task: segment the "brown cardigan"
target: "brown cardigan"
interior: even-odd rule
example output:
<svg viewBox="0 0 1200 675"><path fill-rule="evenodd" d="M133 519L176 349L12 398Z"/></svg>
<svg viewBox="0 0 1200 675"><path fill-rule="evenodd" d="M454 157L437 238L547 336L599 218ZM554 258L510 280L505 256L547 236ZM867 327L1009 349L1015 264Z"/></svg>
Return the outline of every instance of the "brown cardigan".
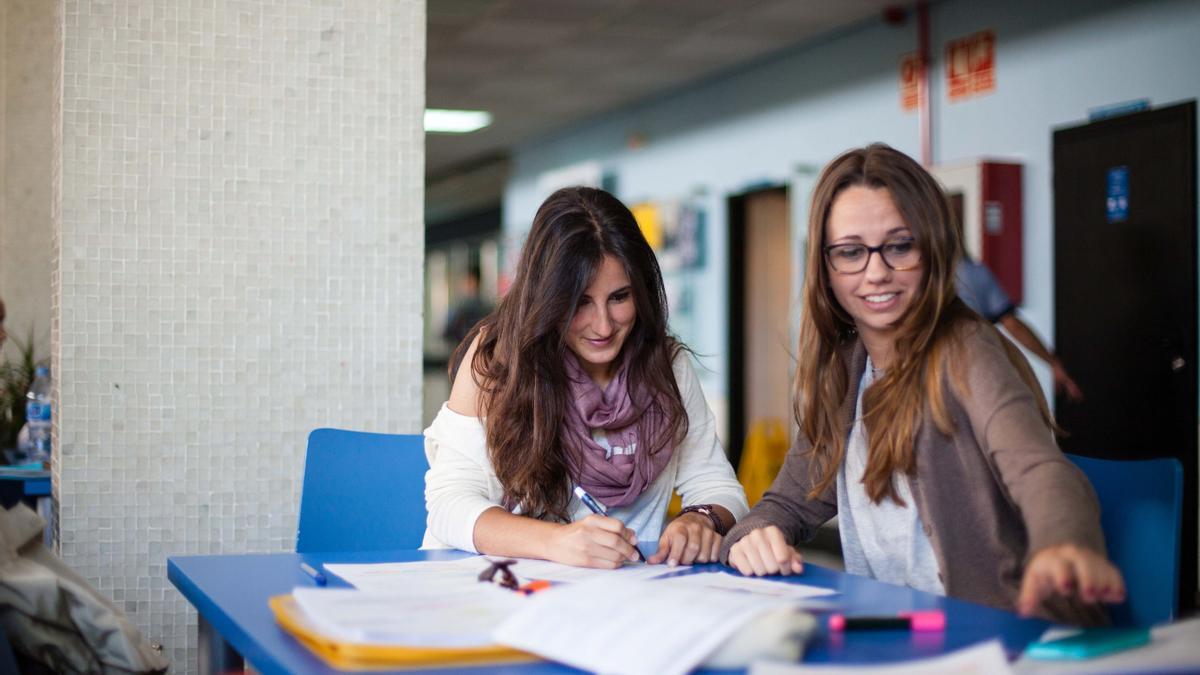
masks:
<svg viewBox="0 0 1200 675"><path fill-rule="evenodd" d="M948 387L947 401L955 431L947 437L936 428L928 408L916 440L916 474L910 478L914 500L938 562L939 574L948 595L1009 610L1015 607L1025 563L1032 553L1054 545L1070 543L1105 552L1097 499L1085 475L1060 452L1031 392L1007 358L999 333L982 326L964 331L965 372L968 395L959 397L954 387ZM817 528L837 513L836 481L816 500L805 497L819 477L811 460L811 444L800 433L775 480L760 502L723 538L721 561L727 563L730 547L753 529L776 524L792 544L812 538ZM1054 600L1043 605L1042 616L1067 623L1090 624L1104 623L1105 612L1073 601ZM841 410L848 434L867 353L860 340L843 351L851 379Z"/></svg>

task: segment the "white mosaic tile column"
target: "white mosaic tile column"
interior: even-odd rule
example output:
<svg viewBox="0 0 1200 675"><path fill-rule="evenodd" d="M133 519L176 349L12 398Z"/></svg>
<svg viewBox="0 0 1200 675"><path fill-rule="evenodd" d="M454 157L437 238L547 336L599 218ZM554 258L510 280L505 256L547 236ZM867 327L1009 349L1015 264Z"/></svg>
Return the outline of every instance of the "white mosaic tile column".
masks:
<svg viewBox="0 0 1200 675"><path fill-rule="evenodd" d="M307 433L320 425L409 434L420 431L423 137L425 0L361 0L333 3L310 0L174 0L132 1L65 0L63 41L61 211L55 244L55 326L52 339L59 409L55 421L55 493L60 519L59 546L63 559L130 613L151 640L163 643L178 673L194 664L195 614L165 578L168 555L292 550Z"/></svg>
<svg viewBox="0 0 1200 675"><path fill-rule="evenodd" d="M0 295L8 310L4 328L14 338L3 345L6 358L18 359L17 341L32 340L37 360L49 357L51 326L51 274L53 179L55 152L52 123L60 89L53 84L59 81L61 42L61 6L48 0L5 0L0 5Z"/></svg>

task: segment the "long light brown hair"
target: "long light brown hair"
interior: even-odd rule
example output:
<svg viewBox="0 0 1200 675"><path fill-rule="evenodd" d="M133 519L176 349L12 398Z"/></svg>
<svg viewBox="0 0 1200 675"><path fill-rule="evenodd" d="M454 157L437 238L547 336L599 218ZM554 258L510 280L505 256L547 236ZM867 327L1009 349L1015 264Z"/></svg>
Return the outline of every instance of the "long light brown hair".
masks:
<svg viewBox="0 0 1200 675"><path fill-rule="evenodd" d="M617 260L629 276L637 317L616 360L627 360L629 387L646 391L650 402L668 422L656 436L641 427L651 416L642 414L637 435L650 441L645 446L651 455L684 438L688 428L687 416L672 368L673 359L684 346L668 333L666 296L658 261L628 208L608 192L590 188L563 188L546 199L537 212L517 266L513 283L495 310L464 339L452 358L452 378L471 341L479 336L470 371L479 387L478 414L484 416L489 456L504 491L504 506L532 516L569 520L566 510L573 480L564 450L566 406L571 405L564 359L568 348L564 338L580 301L607 255Z"/></svg>
<svg viewBox="0 0 1200 675"><path fill-rule="evenodd" d="M948 201L935 179L913 159L885 145L875 144L843 153L824 169L814 190L810 212L798 366L794 386L794 414L815 456L812 498L825 491L836 477L845 453L848 421L839 412L851 386L845 351L857 339L854 321L834 297L825 258L826 226L833 203L843 190L854 185L887 190L920 250L923 275L908 309L896 324L893 360L886 372L863 393L863 421L868 437L868 464L862 480L868 495L875 503L889 497L900 503L893 481L895 472L915 472L915 441L928 409L938 430L947 435L954 430L947 399L946 383L951 383L960 395L967 395L962 365L963 339L966 330L996 331L960 300L955 289L955 271L960 255L960 236ZM1055 428L1040 388L1025 358L1007 339L1000 337L1008 357L1038 401L1044 419L1051 428Z"/></svg>

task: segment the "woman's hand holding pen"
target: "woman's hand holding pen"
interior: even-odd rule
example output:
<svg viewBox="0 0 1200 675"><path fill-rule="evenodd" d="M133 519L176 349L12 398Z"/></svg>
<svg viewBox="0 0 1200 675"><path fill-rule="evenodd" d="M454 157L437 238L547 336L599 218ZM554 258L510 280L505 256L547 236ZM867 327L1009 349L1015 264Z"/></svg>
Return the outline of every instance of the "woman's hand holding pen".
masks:
<svg viewBox="0 0 1200 675"><path fill-rule="evenodd" d="M651 564L658 564L665 561L669 566L714 562L718 560L722 538L714 529L712 521L706 516L696 513L686 513L671 521L661 535L656 553L646 561Z"/></svg>
<svg viewBox="0 0 1200 675"><path fill-rule="evenodd" d="M616 518L592 514L582 519L559 527L549 542L547 559L566 564L577 566L616 569L628 561L633 562L639 560L635 546L637 541L636 534Z"/></svg>
<svg viewBox="0 0 1200 675"><path fill-rule="evenodd" d="M730 548L729 563L745 576L761 576L777 574L785 575L802 573L803 567L801 554L788 543L782 531L774 525L752 530Z"/></svg>
<svg viewBox="0 0 1200 675"><path fill-rule="evenodd" d="M1121 574L1104 556L1089 549L1069 544L1046 547L1035 554L1026 567L1017 606L1019 613L1026 616L1034 614L1043 600L1055 595L1062 596L1076 596L1085 602L1119 603L1125 599L1125 587Z"/></svg>

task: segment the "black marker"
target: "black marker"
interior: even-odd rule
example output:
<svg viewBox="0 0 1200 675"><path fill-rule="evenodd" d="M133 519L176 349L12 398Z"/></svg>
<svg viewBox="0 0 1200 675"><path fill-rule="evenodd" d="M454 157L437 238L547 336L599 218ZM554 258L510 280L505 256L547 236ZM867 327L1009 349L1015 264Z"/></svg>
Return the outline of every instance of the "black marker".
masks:
<svg viewBox="0 0 1200 675"><path fill-rule="evenodd" d="M831 614L828 624L831 631L878 630L942 631L945 627L945 617L943 612L939 610L924 610L926 611L903 612L893 616L847 616L840 614Z"/></svg>

